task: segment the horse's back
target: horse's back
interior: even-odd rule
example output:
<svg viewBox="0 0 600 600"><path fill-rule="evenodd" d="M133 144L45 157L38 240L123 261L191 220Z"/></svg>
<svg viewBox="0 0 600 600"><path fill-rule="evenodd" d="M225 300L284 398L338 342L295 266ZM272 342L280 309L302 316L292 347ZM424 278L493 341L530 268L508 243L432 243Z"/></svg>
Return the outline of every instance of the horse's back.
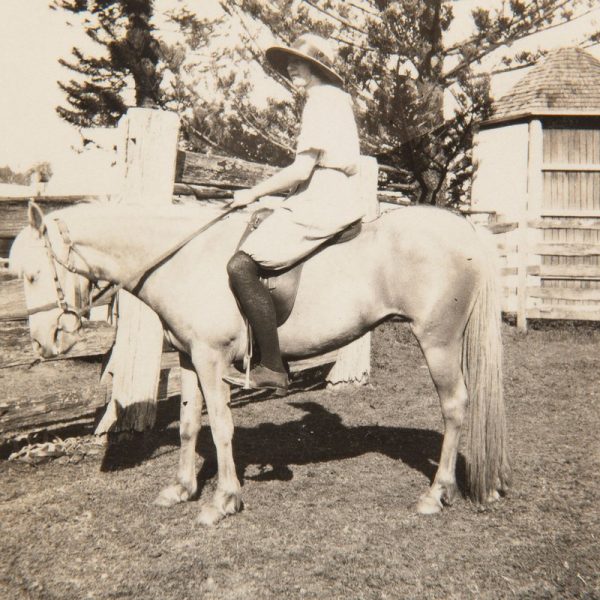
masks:
<svg viewBox="0 0 600 600"><path fill-rule="evenodd" d="M392 236L396 242L404 243L411 248L419 248L424 244L432 250L436 249L441 253L445 253L470 255L479 253L482 247L481 240L472 224L464 217L446 209L428 206L414 206L391 211L381 217L381 230Z"/></svg>

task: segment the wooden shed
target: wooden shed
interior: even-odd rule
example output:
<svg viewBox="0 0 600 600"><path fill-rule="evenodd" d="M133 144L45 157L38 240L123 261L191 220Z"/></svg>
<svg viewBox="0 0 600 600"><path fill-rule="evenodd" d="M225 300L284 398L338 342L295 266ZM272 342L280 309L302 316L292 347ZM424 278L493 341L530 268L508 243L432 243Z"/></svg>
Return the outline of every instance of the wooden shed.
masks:
<svg viewBox="0 0 600 600"><path fill-rule="evenodd" d="M600 320L600 61L579 48L562 48L553 52L519 81L509 93L498 100L493 117L482 124L476 138L474 153L477 169L473 184L473 209L495 213L495 219L516 225L500 242L504 262L505 290L504 311L516 313L523 329L528 318Z"/></svg>

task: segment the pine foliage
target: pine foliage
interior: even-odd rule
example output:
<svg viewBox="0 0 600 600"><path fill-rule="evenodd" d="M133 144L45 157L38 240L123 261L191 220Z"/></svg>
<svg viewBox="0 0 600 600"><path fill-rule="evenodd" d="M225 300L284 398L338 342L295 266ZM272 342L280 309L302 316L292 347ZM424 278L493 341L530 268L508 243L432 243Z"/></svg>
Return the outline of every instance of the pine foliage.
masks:
<svg viewBox="0 0 600 600"><path fill-rule="evenodd" d="M106 50L100 57L91 57L74 48L71 61L60 61L77 75L68 82L62 82L68 105L56 109L63 118L80 126L113 125L126 109L126 89L134 88L136 105L157 105L176 110L182 118L183 145L189 149L216 152L283 166L292 159L302 103L286 80L268 66L263 50L272 42L290 44L300 34L309 31L325 36L338 48L338 67L354 100L364 154L376 156L383 167L381 184L406 194L413 202L456 206L468 200L470 183L474 168L471 153L474 133L479 123L491 115L490 74L527 67L545 55L544 49L507 53L511 45L536 33L557 27L590 11L594 0L512 0L490 3L482 1L472 12L473 30L458 42L446 43L455 18L456 0L220 0L221 17L200 17L202 7L193 2L181 3L168 16L181 35L181 42L170 45L158 40L151 23L154 0L51 0L54 7L87 16L86 34ZM592 33L583 43L598 43L599 33ZM451 112L443 111L449 100L455 106Z"/></svg>
<svg viewBox="0 0 600 600"><path fill-rule="evenodd" d="M60 88L65 92L67 105L57 107L58 114L67 121L81 127L114 125L127 109L127 90L133 89L135 106L160 105L162 101L160 88L161 72L159 68L160 46L151 23L154 7L154 0L51 0L51 8L68 12L83 19L86 34L99 48L99 56L88 54L77 48L73 48L70 60L60 59L59 63L72 71L74 75L68 82L59 82Z"/></svg>

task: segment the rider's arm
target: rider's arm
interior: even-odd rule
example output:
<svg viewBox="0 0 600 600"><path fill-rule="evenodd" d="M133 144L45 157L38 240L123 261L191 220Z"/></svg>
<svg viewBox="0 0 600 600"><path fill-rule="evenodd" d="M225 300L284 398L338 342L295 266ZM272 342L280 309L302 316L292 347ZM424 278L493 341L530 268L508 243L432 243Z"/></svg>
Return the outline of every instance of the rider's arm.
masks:
<svg viewBox="0 0 600 600"><path fill-rule="evenodd" d="M320 152L313 150L308 150L297 155L293 163L279 171L267 179L247 190L240 190L234 193L234 201L229 205L232 207L243 206L252 202L263 196L291 189L307 180L310 176L316 164Z"/></svg>

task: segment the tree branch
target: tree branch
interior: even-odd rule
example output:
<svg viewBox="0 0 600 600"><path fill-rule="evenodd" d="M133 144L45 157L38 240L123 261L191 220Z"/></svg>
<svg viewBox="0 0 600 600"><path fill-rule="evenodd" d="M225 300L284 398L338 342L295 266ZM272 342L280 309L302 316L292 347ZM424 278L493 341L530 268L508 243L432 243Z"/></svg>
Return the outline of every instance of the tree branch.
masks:
<svg viewBox="0 0 600 600"><path fill-rule="evenodd" d="M275 70L265 63L263 50L257 42L255 37L249 30L244 20L241 16L238 11L232 12L228 3L224 0L219 0L219 3L226 13L237 19L240 24L243 28L248 38L252 44L253 48L249 47L247 49L255 61L263 70L266 73L273 78L286 89L291 92L295 91L290 81L288 80Z"/></svg>
<svg viewBox="0 0 600 600"><path fill-rule="evenodd" d="M450 55L460 51L461 47L468 44L479 45L485 38L484 34L480 32L461 42L447 48L447 54ZM528 37L555 27L563 25L566 21L562 21L556 24L550 24L546 27L526 32L517 39L524 39ZM549 12L549 16L553 16L563 7L570 4L573 0L562 0L562 2L552 8ZM512 19L507 27L505 27L505 39L511 35L508 32L513 25L520 22ZM532 20L530 27L534 27L546 18L542 15L537 19ZM579 16L574 16L570 21L576 20ZM590 9L580 16L590 12L594 9ZM496 11L496 16L499 16L499 11ZM504 45L505 41L499 44Z"/></svg>
<svg viewBox="0 0 600 600"><path fill-rule="evenodd" d="M460 72L475 63L480 61L483 57L490 54L504 45L511 45L515 42L536 34L565 24L566 20L543 27L538 27L549 15L540 14L537 18L532 18L527 30L525 30L521 33L515 31L513 25L519 25L522 21L511 20L509 26L504 29L502 37L495 42L488 42L488 44L484 44L485 36L481 34L474 36L465 42L450 48L446 55L460 51L460 47L469 44L480 47L480 50L468 59L462 61L442 77L447 80L455 76ZM569 5L571 0L563 0L560 4L556 5L548 14L551 16L555 15L558 11L566 5ZM593 9L591 9L580 15L588 14ZM567 21L572 21L580 16L578 16Z"/></svg>
<svg viewBox="0 0 600 600"><path fill-rule="evenodd" d="M285 151L285 152L293 155L296 151L292 147L284 144L270 135L264 132L265 131L256 124L250 120L249 116L241 109L238 114L242 119L246 125L250 127L259 135L266 141Z"/></svg>
<svg viewBox="0 0 600 600"><path fill-rule="evenodd" d="M371 8L367 8L366 6L362 6L350 0L346 0L346 4L368 15L373 17L380 18L379 12Z"/></svg>
<svg viewBox="0 0 600 600"><path fill-rule="evenodd" d="M353 30L363 35L368 34L348 21L342 18L338 15L334 14L323 8L311 0L302 0L302 1L315 9L319 11L323 14L337 21L349 29Z"/></svg>

